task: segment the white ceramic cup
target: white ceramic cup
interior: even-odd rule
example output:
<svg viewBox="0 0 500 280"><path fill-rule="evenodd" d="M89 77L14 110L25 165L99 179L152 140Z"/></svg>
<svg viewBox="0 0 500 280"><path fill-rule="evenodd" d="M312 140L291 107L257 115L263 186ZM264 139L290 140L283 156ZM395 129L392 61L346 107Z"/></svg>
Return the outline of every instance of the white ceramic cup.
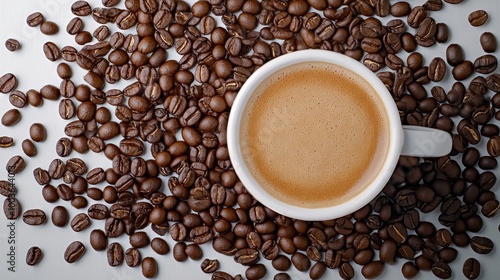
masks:
<svg viewBox="0 0 500 280"><path fill-rule="evenodd" d="M397 108L393 99L385 86L376 75L359 62L347 56L335 52L320 50L303 50L283 55L268 62L253 73L241 88L233 104L229 118L227 133L228 148L231 161L234 168L241 181L249 192L260 202L274 211L289 217L304 220L325 220L337 218L351 213L366 205L381 192L393 173L400 155L427 157L438 157L446 155L451 151L452 143L451 136L446 132L440 130L414 126L402 126ZM305 62L325 62L341 66L356 73L361 77L365 79L367 84L373 87L378 94L382 101L390 123L389 127L390 135L390 146L384 163L377 177L357 195L341 204L320 208L306 208L288 204L272 196L264 190L252 176L247 167L241 152L240 127L243 113L248 101L260 83L277 71L295 64Z"/></svg>

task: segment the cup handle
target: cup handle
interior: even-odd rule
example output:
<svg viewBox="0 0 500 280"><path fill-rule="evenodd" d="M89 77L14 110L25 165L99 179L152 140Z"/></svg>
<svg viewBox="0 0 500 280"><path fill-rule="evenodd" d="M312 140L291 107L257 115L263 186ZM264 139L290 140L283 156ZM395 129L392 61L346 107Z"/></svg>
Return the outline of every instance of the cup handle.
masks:
<svg viewBox="0 0 500 280"><path fill-rule="evenodd" d="M448 132L436 129L424 127L407 125L403 125L404 139L404 143L402 148L401 155L420 157L441 157L449 154L452 148L452 138Z"/></svg>

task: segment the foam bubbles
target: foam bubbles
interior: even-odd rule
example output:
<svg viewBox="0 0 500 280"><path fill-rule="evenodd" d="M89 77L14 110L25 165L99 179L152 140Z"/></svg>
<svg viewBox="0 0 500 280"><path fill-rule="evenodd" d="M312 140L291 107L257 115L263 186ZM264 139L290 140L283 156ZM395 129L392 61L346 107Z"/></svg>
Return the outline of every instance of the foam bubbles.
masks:
<svg viewBox="0 0 500 280"><path fill-rule="evenodd" d="M319 207L335 201L340 202L343 195L352 196L374 178L369 176L359 177L371 168L375 174L382 163L373 165L374 158L382 158L386 150L373 152L380 142L384 142L386 135L380 139L380 131L387 131L386 114L379 115L376 108L382 108L380 102L376 102L364 94L366 85L357 78L355 73L345 73L344 69L324 63L317 63L296 66L267 78L252 97L243 121L242 138L254 144L258 151L253 153L243 150L244 156L255 178L271 193L292 204ZM318 196L324 198L318 202ZM356 189L353 185L361 186Z"/></svg>

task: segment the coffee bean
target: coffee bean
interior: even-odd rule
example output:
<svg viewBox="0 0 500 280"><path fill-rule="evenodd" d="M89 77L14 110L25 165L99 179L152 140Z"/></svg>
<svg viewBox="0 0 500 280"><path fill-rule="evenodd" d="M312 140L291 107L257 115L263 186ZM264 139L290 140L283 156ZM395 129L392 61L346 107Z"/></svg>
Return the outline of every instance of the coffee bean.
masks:
<svg viewBox="0 0 500 280"><path fill-rule="evenodd" d="M202 258L203 254L203 253L199 245L193 243L188 245L187 245L185 249L185 252L188 257L193 260L198 260Z"/></svg>
<svg viewBox="0 0 500 280"><path fill-rule="evenodd" d="M445 63L443 59L439 57L435 57L431 62L428 69L428 76L432 81L437 82L441 81L445 76L446 72L446 67Z"/></svg>
<svg viewBox="0 0 500 280"><path fill-rule="evenodd" d="M141 262L141 255L139 250L135 248L130 248L125 251L125 261L129 267L134 267L138 266Z"/></svg>
<svg viewBox="0 0 500 280"><path fill-rule="evenodd" d="M395 261L396 254L397 252L397 248L396 244L392 239L391 241L390 239L385 241L381 244L380 249L379 256L381 261L388 264L393 264Z"/></svg>
<svg viewBox="0 0 500 280"><path fill-rule="evenodd" d="M79 232L84 230L90 226L91 222L87 214L83 213L79 213L72 219L70 224L71 224L72 229L76 232Z"/></svg>
<svg viewBox="0 0 500 280"><path fill-rule="evenodd" d="M432 271L435 276L442 279L448 279L452 276L452 272L451 269L448 264L438 261L432 265Z"/></svg>
<svg viewBox="0 0 500 280"><path fill-rule="evenodd" d="M64 259L69 263L73 263L77 261L84 255L85 251L85 246L79 241L75 241L68 245L68 246L65 251L64 255Z"/></svg>
<svg viewBox="0 0 500 280"><path fill-rule="evenodd" d="M482 10L477 10L469 14L468 19L469 23L473 26L477 27L478 26L482 26L488 19L488 14L486 11Z"/></svg>
<svg viewBox="0 0 500 280"><path fill-rule="evenodd" d="M53 224L58 227L65 227L69 220L69 215L67 209L63 206L56 206L53 210L51 215L51 219Z"/></svg>
<svg viewBox="0 0 500 280"><path fill-rule="evenodd" d="M58 33L59 29L58 25L55 23L51 21L43 21L40 26L40 30L43 34L48 35L54 35Z"/></svg>
<svg viewBox="0 0 500 280"><path fill-rule="evenodd" d="M11 38L10 38L6 40L5 45L6 49L12 52L16 51L21 48L21 45L18 40Z"/></svg>
<svg viewBox="0 0 500 280"><path fill-rule="evenodd" d="M205 259L201 264L201 268L203 272L208 273L212 273L218 270L219 266L219 261L216 259Z"/></svg>
<svg viewBox="0 0 500 280"><path fill-rule="evenodd" d="M96 229L92 231L90 235L90 243L93 249L97 251L101 251L107 248L107 238L105 234L102 230L98 229Z"/></svg>
<svg viewBox="0 0 500 280"><path fill-rule="evenodd" d="M293 265L297 270L302 271L308 271L311 265L309 258L304 254L300 252L296 252L292 255L291 260L291 261Z"/></svg>
<svg viewBox="0 0 500 280"><path fill-rule="evenodd" d="M418 274L419 270L419 268L415 266L415 264L411 261L407 261L409 262L404 263L401 270L403 275L406 279L410 279L414 277Z"/></svg>
<svg viewBox="0 0 500 280"><path fill-rule="evenodd" d="M401 17L406 16L411 12L411 8L409 3L408 2L400 1L391 5L390 10L390 14L395 17Z"/></svg>
<svg viewBox="0 0 500 280"><path fill-rule="evenodd" d="M25 162L23 158L21 156L17 155L9 159L6 165L6 169L9 174L17 174L19 173L23 170L25 166Z"/></svg>
<svg viewBox="0 0 500 280"><path fill-rule="evenodd" d="M25 211L22 218L25 223L29 225L35 225L33 226L45 224L46 220L46 216L44 211L39 209L31 209Z"/></svg>
<svg viewBox="0 0 500 280"><path fill-rule="evenodd" d="M16 124L21 120L22 116L18 109L11 109L4 113L4 114L2 117L1 122L3 125L8 127L12 126Z"/></svg>
<svg viewBox="0 0 500 280"><path fill-rule="evenodd" d="M14 185L8 182L10 181L4 180L0 180L0 194L6 197L7 197L11 194L15 194L16 192L16 190L15 185Z"/></svg>
<svg viewBox="0 0 500 280"><path fill-rule="evenodd" d="M345 262L341 264L338 270L339 272L340 277L343 279L352 279L354 276L354 270L352 266L349 262Z"/></svg>
<svg viewBox="0 0 500 280"><path fill-rule="evenodd" d="M12 137L6 136L0 136L0 148L6 148L10 147L14 145L14 139Z"/></svg>
<svg viewBox="0 0 500 280"><path fill-rule="evenodd" d="M368 279L372 279L377 277L384 272L384 263L380 261L374 261L372 262L367 264L362 268L361 272L364 277Z"/></svg>
<svg viewBox="0 0 500 280"><path fill-rule="evenodd" d="M246 269L245 274L246 278L250 280L253 280L260 279L264 278L267 273L267 271L266 267L262 264L255 264Z"/></svg>
<svg viewBox="0 0 500 280"><path fill-rule="evenodd" d="M491 55L487 54L489 55L484 55L477 58L474 62L474 67L476 72L483 74L488 74L494 72L497 67L498 62L495 56Z"/></svg>
<svg viewBox="0 0 500 280"><path fill-rule="evenodd" d="M234 257L235 262L239 263L246 266L249 266L258 262L260 258L258 250L249 248L245 248L247 249L241 249L235 252Z"/></svg>
<svg viewBox="0 0 500 280"><path fill-rule="evenodd" d="M22 92L18 90L13 90L9 95L9 101L14 107L21 108L25 107L27 104L27 99L26 95Z"/></svg>
<svg viewBox="0 0 500 280"><path fill-rule="evenodd" d="M142 273L144 277L149 278L154 278L156 277L158 268L157 267L157 263L155 259L151 257L147 257L142 260L141 268L142 266Z"/></svg>
<svg viewBox="0 0 500 280"><path fill-rule="evenodd" d="M30 126L30 130L29 131L31 139L36 142L41 142L45 141L46 137L46 131L44 126L40 123L35 123Z"/></svg>
<svg viewBox="0 0 500 280"><path fill-rule="evenodd" d="M486 52L491 53L496 51L497 47L497 42L496 38L494 34L490 32L485 32L481 34L480 38L480 42L482 49Z"/></svg>
<svg viewBox="0 0 500 280"><path fill-rule="evenodd" d="M17 81L16 77L12 74L10 73L6 73L0 77L0 92L4 93L8 93L15 89L17 86Z"/></svg>
<svg viewBox="0 0 500 280"><path fill-rule="evenodd" d="M489 155L493 157L497 157L500 156L500 137L498 136L494 136L490 138L487 143L487 151Z"/></svg>
<svg viewBox="0 0 500 280"><path fill-rule="evenodd" d="M474 251L479 254L489 254L493 249L494 245L492 241L487 237L475 236L471 238L470 242L470 246L473 250Z"/></svg>
<svg viewBox="0 0 500 280"><path fill-rule="evenodd" d="M109 245L107 250L107 254L108 264L111 266L118 266L122 264L124 259L124 252L122 247L119 243L115 242Z"/></svg>
<svg viewBox="0 0 500 280"><path fill-rule="evenodd" d="M448 63L452 66L456 66L463 62L465 58L464 52L461 46L457 44L451 44L447 47L446 52L446 59Z"/></svg>
<svg viewBox="0 0 500 280"><path fill-rule="evenodd" d="M41 260L43 256L42 250L38 247L37 246L33 246L32 248L31 246L27 252L26 259L26 264L30 266L34 266L38 264Z"/></svg>
<svg viewBox="0 0 500 280"><path fill-rule="evenodd" d="M400 223L397 223L389 225L388 230L388 232L392 239L398 243L403 243L406 241L407 235L407 231L403 224Z"/></svg>
<svg viewBox="0 0 500 280"><path fill-rule="evenodd" d="M34 12L27 17L26 22L30 27L35 27L41 24L44 20L44 16L39 12Z"/></svg>
<svg viewBox="0 0 500 280"><path fill-rule="evenodd" d="M473 258L469 258L464 262L463 266L462 271L464 275L467 279L476 279L480 276L481 267L480 263L477 259Z"/></svg>
<svg viewBox="0 0 500 280"><path fill-rule="evenodd" d="M6 218L10 220L15 220L20 216L22 212L21 205L18 200L14 197L9 197L4 200L3 208L4 212Z"/></svg>
<svg viewBox="0 0 500 280"><path fill-rule="evenodd" d="M92 12L92 10L89 4L85 1L77 1L73 3L71 7L71 11L74 15L79 16L87 16L91 14Z"/></svg>

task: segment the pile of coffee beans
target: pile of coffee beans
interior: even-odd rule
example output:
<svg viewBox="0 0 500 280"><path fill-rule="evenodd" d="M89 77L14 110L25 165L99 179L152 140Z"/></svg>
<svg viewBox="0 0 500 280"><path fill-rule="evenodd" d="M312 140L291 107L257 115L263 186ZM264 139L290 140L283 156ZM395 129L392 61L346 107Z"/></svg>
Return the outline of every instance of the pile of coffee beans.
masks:
<svg viewBox="0 0 500 280"><path fill-rule="evenodd" d="M176 261L200 260L202 270L216 279L244 279L241 275L232 276L220 270L218 260L203 259L201 244L210 243L216 252L233 257L235 262L246 267L246 279L259 279L268 274L263 262L269 262L278 272L273 279L291 279L286 271L292 268L309 273L310 279L320 279L327 269L336 269L342 279L354 278L354 265L362 266L361 273L365 278L375 278L398 259L405 262L401 271L404 278L412 278L421 271L430 271L438 278L447 279L460 272L451 270L449 264L457 258L457 247L470 246L477 254L489 254L495 246L490 239L476 234L483 228L483 219L497 216L500 204L493 190L497 179L494 173L500 153L499 127L494 120L500 120L500 74L494 73L497 67L495 34L488 32L481 34L480 44L486 55L468 59L460 45L450 43L445 57L425 58L416 48L448 43L449 27L431 17L446 5L460 4L463 0L429 0L420 6L405 1L369 0L218 0L198 1L191 5L181 0L102 0L102 6L92 6L85 1L76 1L70 8L75 17L65 28L77 45L59 46L49 41L43 45L43 52L48 60L58 63L57 74L61 79L60 85L49 85L24 93L18 89L16 77L9 72L0 77L0 92L8 95L13 108L2 115L2 126L14 126L22 117L20 108L28 106L38 107L51 100L59 102L59 114L67 123L63 136L54 146L59 157L49 165L32 169L35 181L42 186L42 196L49 204L63 199L82 212L71 218L64 206L56 206L51 214L51 222L58 227L70 226L76 232L92 226L92 220L105 220L104 229L92 229L89 242L95 251L106 251L109 265L141 266L144 277L156 277L159 265L153 257L141 257L140 249L149 246L160 255L172 253ZM335 220L309 222L288 218L263 206L248 193L233 170L227 148L227 123L232 104L242 85L253 72L268 61L283 54L307 48L315 48L339 52L358 60L375 72L394 98L403 124L433 127L449 132L453 138L453 149L450 155L435 159L402 156L384 191L371 203L352 214ZM39 209L22 210L18 199L6 198L3 211L9 220L21 217L25 223L34 226L46 223L46 213ZM34 123L30 129L30 138L23 141L23 151L27 157L36 157L36 146L46 138L45 127ZM38 27L43 34L54 35L61 29L37 11L25 20L30 27ZM69 264L78 261L87 251L83 243L75 241L67 247L63 257ZM104 153L110 165L90 169L77 154ZM480 276L480 263L473 256L465 261L462 273L469 280ZM18 154L7 161L7 170L15 174L24 170L24 157ZM489 19L484 10L471 11L468 19L471 25L480 26ZM35 266L42 258L41 249L34 247L28 251L26 262ZM82 85L72 81L72 66L86 71ZM84 30L83 17L90 17L101 25L95 30ZM450 70L456 82L448 90L439 84ZM421 213L440 212L438 225L421 218ZM2 135L0 148L10 148L17 139ZM129 235L130 244L116 243L113 239L124 234ZM1 181L0 194L9 196L8 182ZM126 88L112 88L120 80L131 81ZM176 242L171 251L165 239L167 235ZM20 45L9 40L8 49L15 49ZM486 154L475 146L486 142ZM124 31L110 33L111 24ZM181 59L167 59L175 51ZM145 227L149 227L157 236L146 234ZM384 25L379 18L389 18Z"/></svg>

